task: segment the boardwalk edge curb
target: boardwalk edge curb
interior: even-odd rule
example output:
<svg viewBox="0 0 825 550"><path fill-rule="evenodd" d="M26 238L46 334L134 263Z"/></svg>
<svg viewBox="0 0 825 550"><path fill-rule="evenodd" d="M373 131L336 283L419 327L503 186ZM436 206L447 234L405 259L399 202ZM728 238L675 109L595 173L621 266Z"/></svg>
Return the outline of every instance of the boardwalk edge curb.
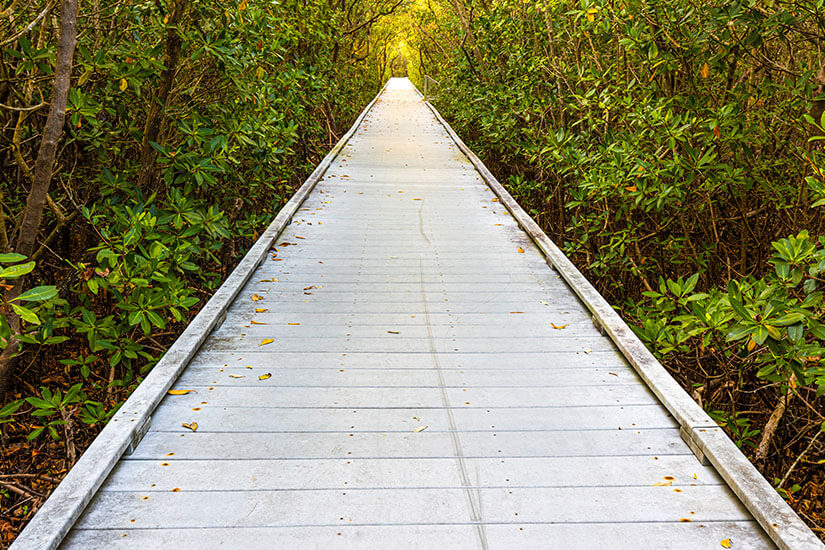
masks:
<svg viewBox="0 0 825 550"><path fill-rule="evenodd" d="M334 160L339 155L383 92L386 84L359 115L349 130L329 152L282 209L224 282L91 444L12 544L9 550L51 550L58 547L119 460L129 450L136 446L149 427L152 413L214 328L218 327L228 308L270 250L276 240Z"/></svg>
<svg viewBox="0 0 825 550"><path fill-rule="evenodd" d="M710 463L723 478L778 547L784 550L821 550L825 548L821 541L765 479L723 431L681 387L603 297L501 184L483 163L467 146L431 103L418 91L422 99L462 152L474 166L484 181L545 256L549 265L566 281L642 379L680 424L682 437L700 461Z"/></svg>

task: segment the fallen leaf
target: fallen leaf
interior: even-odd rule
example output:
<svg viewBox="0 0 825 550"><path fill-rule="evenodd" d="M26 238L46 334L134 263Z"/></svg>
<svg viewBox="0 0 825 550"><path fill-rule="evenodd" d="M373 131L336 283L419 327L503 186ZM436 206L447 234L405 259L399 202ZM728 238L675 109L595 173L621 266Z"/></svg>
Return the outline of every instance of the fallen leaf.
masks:
<svg viewBox="0 0 825 550"><path fill-rule="evenodd" d="M608 374L615 376L619 377L618 376L618 374L613 372L608 372Z"/></svg>
<svg viewBox="0 0 825 550"><path fill-rule="evenodd" d="M292 323L287 323L287 325L292 326L296 326L302 324L300 323L294 322Z"/></svg>
<svg viewBox="0 0 825 550"><path fill-rule="evenodd" d="M592 352L592 348L588 348L584 350L583 350L585 354L590 354Z"/></svg>
<svg viewBox="0 0 825 550"><path fill-rule="evenodd" d="M246 365L245 368L250 369L250 370L254 368L250 365Z"/></svg>
<svg viewBox="0 0 825 550"><path fill-rule="evenodd" d="M258 376L259 380L265 380L271 378L271 373L267 373L262 375Z"/></svg>
<svg viewBox="0 0 825 550"><path fill-rule="evenodd" d="M258 301L263 299L262 297L256 294L253 294L252 299L252 301Z"/></svg>
<svg viewBox="0 0 825 550"><path fill-rule="evenodd" d="M401 332L397 331L388 330L387 333L392 334L401 334L399 333Z"/></svg>
<svg viewBox="0 0 825 550"><path fill-rule="evenodd" d="M673 481L662 481L653 484L654 487L667 486L672 486Z"/></svg>
<svg viewBox="0 0 825 550"><path fill-rule="evenodd" d="M720 541L720 545L725 548L730 548L734 545L733 544L730 538L726 539L722 539L724 540Z"/></svg>
<svg viewBox="0 0 825 550"><path fill-rule="evenodd" d="M167 393L170 395L184 395L195 392L195 390L187 389L185 390L169 390Z"/></svg>
<svg viewBox="0 0 825 550"><path fill-rule="evenodd" d="M268 323L259 322L254 320L251 320L250 323L256 325L267 325Z"/></svg>
<svg viewBox="0 0 825 550"><path fill-rule="evenodd" d="M198 425L197 422L192 422L191 424L187 423L181 423L182 427L189 429L194 432L198 429Z"/></svg>
<svg viewBox="0 0 825 550"><path fill-rule="evenodd" d="M268 309L266 308L256 308L255 311L257 313L262 313L268 311Z"/></svg>
<svg viewBox="0 0 825 550"><path fill-rule="evenodd" d="M302 239L302 240L306 238L302 236L297 236L296 234L295 238L298 239Z"/></svg>
<svg viewBox="0 0 825 550"><path fill-rule="evenodd" d="M703 79L708 77L709 73L709 67L708 62L704 63L700 70L700 74Z"/></svg>
<svg viewBox="0 0 825 550"><path fill-rule="evenodd" d="M258 281L261 282L278 282L278 279L273 277L273 278L269 279L265 279Z"/></svg>
<svg viewBox="0 0 825 550"><path fill-rule="evenodd" d="M549 306L549 303L545 301L540 301L541 304L547 306Z"/></svg>
<svg viewBox="0 0 825 550"><path fill-rule="evenodd" d="M512 311L508 313L512 314L522 314L525 312L521 311Z"/></svg>
<svg viewBox="0 0 825 550"><path fill-rule="evenodd" d="M425 426L421 426L414 429L413 431L416 433L422 432L423 431L429 427L426 424Z"/></svg>
<svg viewBox="0 0 825 550"><path fill-rule="evenodd" d="M493 197L492 202L499 202L499 199L498 198L494 198Z"/></svg>
<svg viewBox="0 0 825 550"><path fill-rule="evenodd" d="M261 346L266 345L274 342L274 339L268 338L267 339L263 339L261 343L258 345Z"/></svg>
<svg viewBox="0 0 825 550"><path fill-rule="evenodd" d="M518 253L523 253L525 252L523 248L522 247L518 247L517 250Z"/></svg>
<svg viewBox="0 0 825 550"><path fill-rule="evenodd" d="M304 292L305 291L315 288L315 285L313 285L303 288Z"/></svg>
<svg viewBox="0 0 825 550"><path fill-rule="evenodd" d="M561 325L557 325L553 323L551 323L552 328L553 328L557 330L561 330L567 327L569 325L567 324Z"/></svg>
<svg viewBox="0 0 825 550"><path fill-rule="evenodd" d="M230 374L229 377L237 379L246 377L244 375Z"/></svg>

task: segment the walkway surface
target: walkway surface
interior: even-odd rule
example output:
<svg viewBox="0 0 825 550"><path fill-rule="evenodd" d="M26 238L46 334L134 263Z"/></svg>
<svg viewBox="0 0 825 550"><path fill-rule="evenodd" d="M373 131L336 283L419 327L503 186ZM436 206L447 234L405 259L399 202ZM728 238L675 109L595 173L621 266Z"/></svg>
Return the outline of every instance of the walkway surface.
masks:
<svg viewBox="0 0 825 550"><path fill-rule="evenodd" d="M125 455L66 540L65 548L419 548L423 549L718 548L729 538L736 549L773 547L756 522L711 467L703 467L680 438L678 426L607 339L595 329L586 310L495 197L406 79L392 79L345 149L310 196L227 315L174 387L192 393L168 396L153 415L151 429L132 455Z"/></svg>

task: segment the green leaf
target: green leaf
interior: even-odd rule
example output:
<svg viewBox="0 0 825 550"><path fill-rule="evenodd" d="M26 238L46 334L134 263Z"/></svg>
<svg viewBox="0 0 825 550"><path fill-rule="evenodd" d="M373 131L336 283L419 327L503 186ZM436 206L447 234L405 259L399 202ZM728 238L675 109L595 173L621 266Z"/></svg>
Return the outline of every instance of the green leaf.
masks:
<svg viewBox="0 0 825 550"><path fill-rule="evenodd" d="M17 304L11 304L14 311L24 320L29 323L34 324L41 324L41 321L35 313L29 309L24 307Z"/></svg>
<svg viewBox="0 0 825 550"><path fill-rule="evenodd" d="M6 253L4 254L0 254L0 263L13 263L22 261L26 259L26 256L16 253Z"/></svg>
<svg viewBox="0 0 825 550"><path fill-rule="evenodd" d="M15 279L23 276L31 272L35 266L35 262L26 262L28 263L11 266L3 269L0 273L0 279Z"/></svg>
<svg viewBox="0 0 825 550"><path fill-rule="evenodd" d="M56 286L38 286L26 291L16 298L17 300L28 301L44 301L54 297L58 294Z"/></svg>

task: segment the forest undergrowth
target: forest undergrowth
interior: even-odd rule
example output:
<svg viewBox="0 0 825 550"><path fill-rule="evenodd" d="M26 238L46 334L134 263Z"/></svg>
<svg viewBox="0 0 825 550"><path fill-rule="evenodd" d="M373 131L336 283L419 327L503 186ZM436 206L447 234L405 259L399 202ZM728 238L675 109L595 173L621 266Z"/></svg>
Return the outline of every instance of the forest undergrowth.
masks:
<svg viewBox="0 0 825 550"><path fill-rule="evenodd" d="M825 8L820 0L755 2L600 0L569 2L506 0L432 0L416 2L407 44L423 75L430 76L434 103L511 192L623 316L679 382L725 431L821 538L825 539L825 310L822 291L825 280L825 154L825 58L822 54Z"/></svg>
<svg viewBox="0 0 825 550"><path fill-rule="evenodd" d="M12 0L0 6L0 284L0 506L0 549L10 543L103 426L223 281L261 232L384 83L393 29L380 25L402 2L368 1L349 3L244 0L235 4L195 0L141 1Z"/></svg>

